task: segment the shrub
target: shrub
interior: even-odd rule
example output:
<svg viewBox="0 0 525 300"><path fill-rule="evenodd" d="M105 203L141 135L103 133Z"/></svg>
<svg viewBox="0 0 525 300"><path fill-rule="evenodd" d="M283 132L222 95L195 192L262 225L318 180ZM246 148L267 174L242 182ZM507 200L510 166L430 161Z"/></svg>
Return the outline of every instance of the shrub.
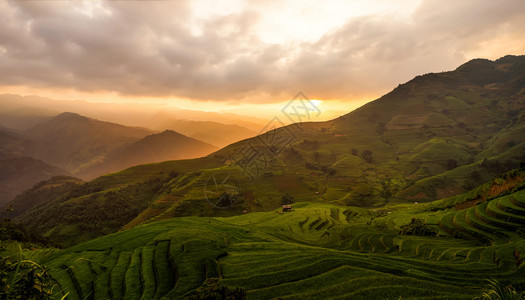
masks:
<svg viewBox="0 0 525 300"><path fill-rule="evenodd" d="M447 166L448 170L451 170L457 168L458 164L456 160L452 159L448 159L447 162Z"/></svg>
<svg viewBox="0 0 525 300"><path fill-rule="evenodd" d="M367 149L365 150L361 153L361 157L368 163L372 163L373 160L372 157L373 152L371 150Z"/></svg>
<svg viewBox="0 0 525 300"><path fill-rule="evenodd" d="M281 203L282 205L286 205L294 203L294 197L290 195L287 193L281 196Z"/></svg>
<svg viewBox="0 0 525 300"><path fill-rule="evenodd" d="M305 139L300 145L301 148L307 150L316 150L320 145L320 143L318 141L314 140L309 140Z"/></svg>
<svg viewBox="0 0 525 300"><path fill-rule="evenodd" d="M409 224L401 226L401 229L400 234L405 235L430 236L435 236L437 233L433 228L426 224L424 220L420 219L412 218L411 222Z"/></svg>
<svg viewBox="0 0 525 300"><path fill-rule="evenodd" d="M18 248L18 257L0 255L0 299L53 299L53 292L54 282L46 267L43 267L32 261L22 259L21 250L20 246L16 245Z"/></svg>
<svg viewBox="0 0 525 300"><path fill-rule="evenodd" d="M246 291L243 289L238 287L233 289L223 286L218 286L216 280L213 278L209 278L204 284L203 286L194 291L188 296L184 299L195 300L242 300L246 299Z"/></svg>
<svg viewBox="0 0 525 300"><path fill-rule="evenodd" d="M44 245L49 244L48 238L44 237L37 233L33 231L27 229L24 225L20 224L13 223L8 219L7 219L0 223L0 241L4 241L8 240L12 241L25 242L35 243Z"/></svg>

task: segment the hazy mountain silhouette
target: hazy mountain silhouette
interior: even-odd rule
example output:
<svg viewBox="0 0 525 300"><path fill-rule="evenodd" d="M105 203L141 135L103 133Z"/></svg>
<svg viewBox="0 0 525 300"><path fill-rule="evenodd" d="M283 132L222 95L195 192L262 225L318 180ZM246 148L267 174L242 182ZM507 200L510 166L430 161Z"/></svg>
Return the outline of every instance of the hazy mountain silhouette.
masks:
<svg viewBox="0 0 525 300"><path fill-rule="evenodd" d="M18 194L39 182L50 178L57 175L68 175L69 173L64 170L47 164L39 160L28 157L17 157L13 158L5 159L0 160L0 207L2 207L14 198Z"/></svg>
<svg viewBox="0 0 525 300"><path fill-rule="evenodd" d="M95 119L85 117L78 114L69 113L62 113L48 121L37 125L24 132L36 145L31 151L32 156L70 171L72 174L82 174L82 170L102 161L106 155L115 150L134 142L153 132L147 129L141 128L129 127L113 123L100 121Z"/></svg>
<svg viewBox="0 0 525 300"><path fill-rule="evenodd" d="M244 127L238 125L226 124L216 122L208 121L173 120L164 124L162 128L168 128L185 135L211 144L219 147L223 147L238 141L255 136L257 133Z"/></svg>
<svg viewBox="0 0 525 300"><path fill-rule="evenodd" d="M85 172L96 174L101 174L121 170L135 165L159 162L170 160L194 158L205 156L219 149L214 146L176 132L167 129L166 131L156 134L149 135L134 143L116 150L109 154L104 161Z"/></svg>

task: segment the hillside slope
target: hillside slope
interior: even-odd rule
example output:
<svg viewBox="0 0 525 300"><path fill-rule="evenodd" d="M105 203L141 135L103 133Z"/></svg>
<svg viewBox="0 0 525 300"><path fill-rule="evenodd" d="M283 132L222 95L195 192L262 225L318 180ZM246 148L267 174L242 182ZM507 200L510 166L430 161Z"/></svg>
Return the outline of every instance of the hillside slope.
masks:
<svg viewBox="0 0 525 300"><path fill-rule="evenodd" d="M225 218L211 218L183 217L153 223L103 237L60 251L25 252L28 257L38 259L39 263L50 266L50 272L72 299L82 299L90 294L94 299L117 298L144 298L191 299L216 286L245 289L248 299L380 299L417 298L471 299L482 294L488 279L495 279L523 290L525 286L523 255L525 251L525 169L514 171L487 185L494 186L494 182L507 187L479 205L466 209L450 209L443 205L447 200L415 205L394 205L382 211L317 203L295 203L291 212L270 211ZM424 217L427 223L416 223L414 217ZM483 186L476 190L487 192ZM75 272L63 272L73 268ZM514 182L514 187L507 185Z"/></svg>
<svg viewBox="0 0 525 300"><path fill-rule="evenodd" d="M61 175L68 175L68 172L60 168L53 166L51 166L39 160L28 157L17 157L13 158L5 159L0 160L0 208L2 208L18 194L31 187L40 181L49 179L54 176Z"/></svg>
<svg viewBox="0 0 525 300"><path fill-rule="evenodd" d="M49 179L41 181L34 185L30 188L18 194L13 200L8 203L8 210L0 212L0 218L15 218L21 215L27 211L46 204L50 201L70 192L84 183L82 180L72 177L66 176L55 176Z"/></svg>
<svg viewBox="0 0 525 300"><path fill-rule="evenodd" d="M6 159L16 157L23 156L27 154L27 150L33 146L33 143L22 136L18 133L13 131L6 128L0 128L0 159Z"/></svg>
<svg viewBox="0 0 525 300"><path fill-rule="evenodd" d="M495 61L473 60L454 71L420 76L398 87L386 95L344 116L328 122L304 122L272 130L260 136L235 143L205 158L138 166L93 180L87 185L98 185L102 190L61 200L69 206L67 214L79 215L89 199L95 198L108 205L116 194L125 199L127 185L163 178L162 186L137 214L127 223L119 224L123 229L177 216L225 216L238 214L243 211L269 211L280 205L283 199L290 196L297 201L316 202L367 207L379 207L395 203L427 202L463 193L517 166L525 157L525 56L508 56ZM54 226L66 226L59 222L53 225L38 215L46 212L32 212L32 218L22 216L21 220L47 232ZM60 215L67 213L57 207L48 207ZM224 205L224 195L235 205ZM81 226L82 221L77 219L75 227Z"/></svg>
<svg viewBox="0 0 525 300"><path fill-rule="evenodd" d="M311 180L302 181L315 186L333 200L337 199L359 205L359 200L352 196L352 189L360 183L370 188L373 201L369 204L393 201L429 201L461 193L515 167L519 161L525 159L525 56L508 56L495 61L483 60L473 60L459 67L455 71L419 76L395 89L384 96L348 114L329 122L321 123L303 123L276 130L257 139L239 142L216 153L225 158L235 157L244 147L256 149L269 165L265 170L276 174L280 166L286 165L284 172L310 174L323 178L316 182ZM330 175L330 184L323 186L323 181L329 181L325 175ZM286 141L291 135L290 143L281 143L279 139Z"/></svg>
<svg viewBox="0 0 525 300"><path fill-rule="evenodd" d="M90 169L85 173L102 174L117 171L136 165L148 163L153 163L171 160L182 159L186 159L205 156L219 149L214 146L176 132L167 129L166 131L156 134L149 135L134 143L109 153L104 161Z"/></svg>
<svg viewBox="0 0 525 300"><path fill-rule="evenodd" d="M162 124L163 128L168 128L198 140L204 141L213 145L220 147L224 147L234 142L255 136L256 132L238 125L226 124L209 121L173 120Z"/></svg>
<svg viewBox="0 0 525 300"><path fill-rule="evenodd" d="M32 150L32 156L71 171L73 174L82 174L82 169L99 161L107 154L121 147L136 141L153 132L146 129L128 127L112 123L95 120L73 113L63 113L48 121L37 125L25 132L29 138L38 144Z"/></svg>

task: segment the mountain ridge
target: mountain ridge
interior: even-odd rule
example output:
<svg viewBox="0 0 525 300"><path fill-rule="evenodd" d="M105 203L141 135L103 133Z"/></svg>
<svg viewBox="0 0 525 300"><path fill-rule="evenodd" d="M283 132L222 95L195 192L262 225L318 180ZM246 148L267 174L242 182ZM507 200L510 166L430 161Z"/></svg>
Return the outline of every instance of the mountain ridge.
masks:
<svg viewBox="0 0 525 300"><path fill-rule="evenodd" d="M460 194L513 168L525 158L525 105L525 96L520 92L524 87L521 81L525 73L525 56L505 58L505 72L510 75L495 85L486 84L486 78L470 80L471 73L453 71L420 76L396 88L386 95L334 120L323 122L309 122L294 124L234 143L204 158L143 165L100 177L86 184L102 188L95 194L88 190L84 195L60 200L70 205L69 214L75 214L90 197L95 197L102 203L111 203L112 199L123 196L127 193L121 186L155 180L162 183L162 189L149 192L152 197L129 224L119 224L127 228L179 216L231 216L244 211L269 211L280 205L282 199L290 196L304 202L315 202L377 208L396 203L427 202ZM222 199L207 193L210 180L221 182L227 178L237 178L235 185L241 189L235 196L235 205L221 209L212 205ZM65 224L44 224L44 211L34 211L31 218L26 214L19 219L45 233L55 226L58 230ZM501 68L501 63L492 62L489 71ZM486 62L479 66L475 63L470 65L486 69ZM56 237L67 241L67 236Z"/></svg>
<svg viewBox="0 0 525 300"><path fill-rule="evenodd" d="M93 172L97 174L109 173L125 169L139 164L150 163L154 163L178 159L188 159L207 155L217 150L217 147L174 131L172 130L165 130L165 131L148 135L141 139L131 144L118 149L108 154L106 158L100 164L93 167L96 171L86 170L86 172ZM103 169L97 170L97 167Z"/></svg>
<svg viewBox="0 0 525 300"><path fill-rule="evenodd" d="M69 175L68 172L58 167L49 165L42 161L29 157L19 156L6 159L0 159L0 208L2 208L16 196L20 192L30 188L40 181L45 180L57 175Z"/></svg>

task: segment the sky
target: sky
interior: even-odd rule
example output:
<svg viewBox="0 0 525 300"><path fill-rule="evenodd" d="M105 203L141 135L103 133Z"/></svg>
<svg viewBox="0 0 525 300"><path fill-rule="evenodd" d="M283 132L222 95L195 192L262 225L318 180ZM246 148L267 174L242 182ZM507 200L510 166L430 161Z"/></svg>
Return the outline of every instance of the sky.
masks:
<svg viewBox="0 0 525 300"><path fill-rule="evenodd" d="M525 54L525 0L447 0L295 1L254 0L134 1L92 1L0 1L0 93L43 96L58 99L81 99L94 102L141 103L184 109L230 112L257 116L270 115L281 108L300 91L315 101L322 113L321 119L333 118L377 98L419 74L452 70L472 58L496 59L509 54Z"/></svg>

